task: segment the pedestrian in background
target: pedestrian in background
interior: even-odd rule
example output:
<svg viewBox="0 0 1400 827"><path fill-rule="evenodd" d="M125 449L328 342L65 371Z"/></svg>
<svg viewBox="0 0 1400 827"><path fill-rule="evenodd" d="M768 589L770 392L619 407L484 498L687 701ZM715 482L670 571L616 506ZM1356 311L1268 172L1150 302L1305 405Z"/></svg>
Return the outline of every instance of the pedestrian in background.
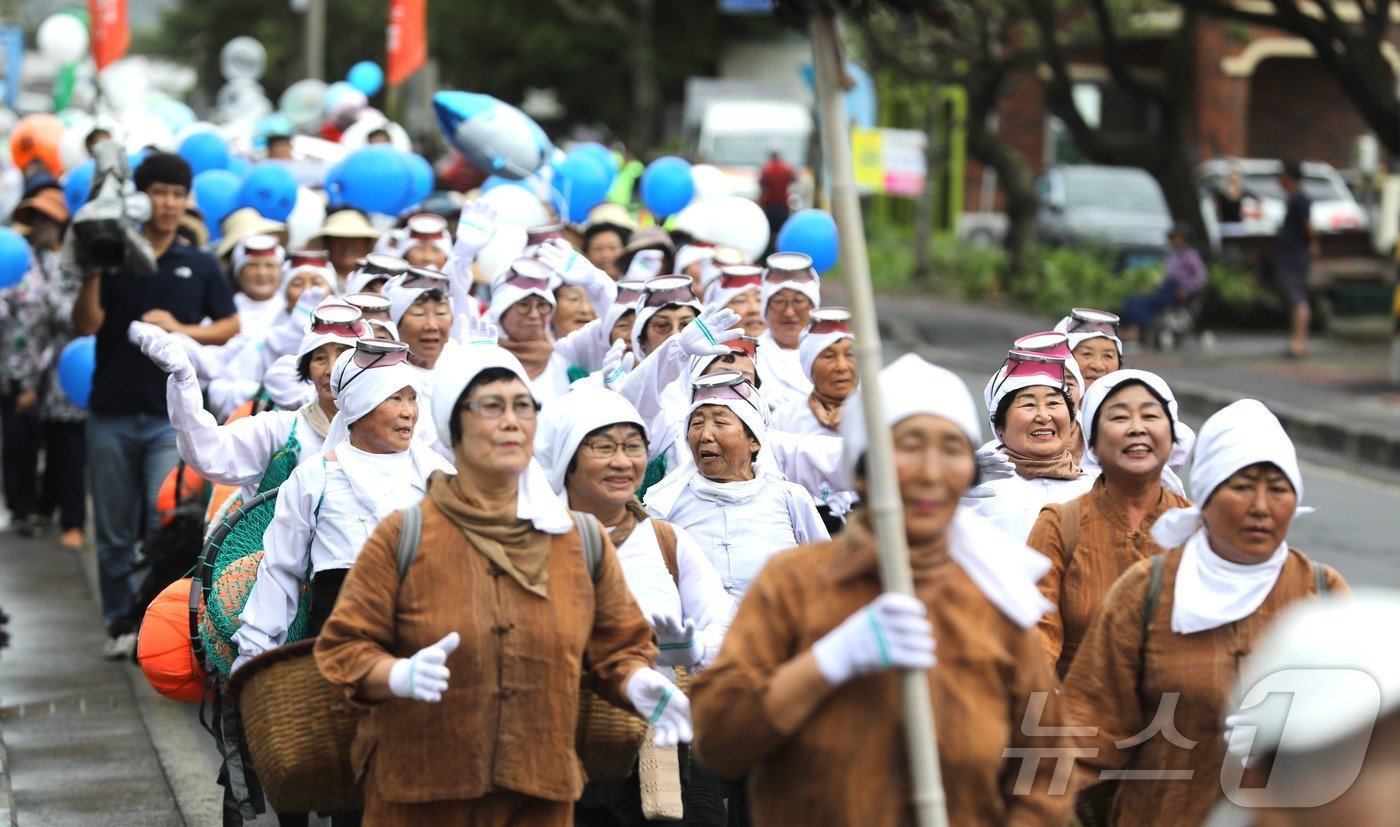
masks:
<svg viewBox="0 0 1400 827"><path fill-rule="evenodd" d="M1285 160L1279 182L1287 196L1285 216L1278 230L1275 242L1275 263L1278 286L1289 310L1291 335L1285 355L1289 358L1300 359L1306 356L1311 316L1308 295L1308 281L1313 259L1319 251L1315 230L1310 220L1311 201L1302 188L1303 173L1299 161Z"/></svg>
<svg viewBox="0 0 1400 827"><path fill-rule="evenodd" d="M768 220L771 235L770 252L774 249L778 232L791 214L789 199L790 188L797 178L793 169L776 149L770 153L768 161L761 167L759 181L760 190L758 202Z"/></svg>
<svg viewBox="0 0 1400 827"><path fill-rule="evenodd" d="M1163 278L1157 287L1149 293L1133 295L1126 299L1120 314L1122 324L1121 339L1136 343L1162 312L1173 306L1185 306L1206 286L1208 274L1205 264L1200 254L1192 245L1194 233L1187 222L1177 222L1168 234L1169 249L1165 260Z"/></svg>

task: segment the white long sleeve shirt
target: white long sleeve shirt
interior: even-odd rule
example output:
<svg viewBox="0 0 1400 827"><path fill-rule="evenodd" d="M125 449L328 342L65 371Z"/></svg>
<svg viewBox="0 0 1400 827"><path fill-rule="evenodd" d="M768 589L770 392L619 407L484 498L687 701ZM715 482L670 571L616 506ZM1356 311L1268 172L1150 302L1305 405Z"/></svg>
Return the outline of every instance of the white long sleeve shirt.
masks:
<svg viewBox="0 0 1400 827"><path fill-rule="evenodd" d="M380 520L397 510L420 501L425 496L428 476L434 471L454 472L450 465L434 452L416 443L406 452L395 454L367 454L342 441L332 453L338 460L330 460L326 454L300 464L279 490L273 519L264 535L264 550L255 582L239 619L242 625L233 638L241 656L251 657L285 642L287 631L295 616L302 584L322 571L345 569L353 564ZM358 452L357 461L370 464L375 472L374 498L368 503L357 493L337 456L342 452Z"/></svg>
<svg viewBox="0 0 1400 827"><path fill-rule="evenodd" d="M812 383L802 367L799 350L782 348L766 330L759 338L757 353L757 368L763 384L763 392L775 409L781 408L795 398L806 399L812 391Z"/></svg>
<svg viewBox="0 0 1400 827"><path fill-rule="evenodd" d="M1026 541L1043 505L1067 502L1090 490L1098 474L1087 472L1074 481L1047 478L1027 479L1019 475L987 482L984 486L993 490L996 496L985 498L963 498L963 505L991 522L1008 535L1022 541Z"/></svg>
<svg viewBox="0 0 1400 827"><path fill-rule="evenodd" d="M811 436L816 435L840 438L839 431L822 425L816 418L812 410L807 397L791 398L780 407L774 411L769 424L770 429L801 436Z"/></svg>
<svg viewBox="0 0 1400 827"><path fill-rule="evenodd" d="M736 608L735 601L725 589L718 573L694 539L683 529L675 527L678 577L674 580L666 567L653 521L648 520L637 524L627 540L616 550L629 588L647 617L662 614L696 622L697 638L704 646L699 665L708 666L718 654Z"/></svg>

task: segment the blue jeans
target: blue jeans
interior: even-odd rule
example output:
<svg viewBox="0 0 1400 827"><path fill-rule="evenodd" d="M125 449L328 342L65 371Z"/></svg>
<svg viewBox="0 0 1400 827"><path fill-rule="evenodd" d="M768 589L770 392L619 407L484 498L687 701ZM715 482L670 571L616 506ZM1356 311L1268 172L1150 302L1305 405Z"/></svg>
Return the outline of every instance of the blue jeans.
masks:
<svg viewBox="0 0 1400 827"><path fill-rule="evenodd" d="M156 501L161 484L179 461L175 432L167 418L146 414L118 415L89 414L86 429L102 610L110 636L130 631L133 626L134 565L136 544L150 537L159 526Z"/></svg>

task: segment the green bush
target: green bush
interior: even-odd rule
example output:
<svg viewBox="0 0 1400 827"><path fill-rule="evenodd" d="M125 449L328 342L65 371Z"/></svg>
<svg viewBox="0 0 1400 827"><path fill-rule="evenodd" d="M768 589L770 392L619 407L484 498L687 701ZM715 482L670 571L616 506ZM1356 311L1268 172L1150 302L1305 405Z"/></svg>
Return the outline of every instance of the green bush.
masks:
<svg viewBox="0 0 1400 827"><path fill-rule="evenodd" d="M1245 270L1223 263L1215 263L1208 266L1208 289L1211 300L1220 310L1233 314L1245 314L1260 308L1278 309L1280 305L1277 293L1262 286L1252 271Z"/></svg>
<svg viewBox="0 0 1400 827"><path fill-rule="evenodd" d="M1160 281L1162 274L1161 266L1139 267L1120 272L1114 269L1115 254L1110 249L1090 247L1035 248L1030 255L1028 273L1010 283L1009 296L1018 304L1048 316L1062 316L1069 307L1086 306L1115 312L1129 295L1150 290Z"/></svg>

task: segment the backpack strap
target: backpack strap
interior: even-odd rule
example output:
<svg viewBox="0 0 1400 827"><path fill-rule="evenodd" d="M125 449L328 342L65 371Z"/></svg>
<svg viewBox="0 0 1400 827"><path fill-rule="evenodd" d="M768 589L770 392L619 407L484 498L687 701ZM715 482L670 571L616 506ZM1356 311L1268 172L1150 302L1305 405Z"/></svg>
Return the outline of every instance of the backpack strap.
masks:
<svg viewBox="0 0 1400 827"><path fill-rule="evenodd" d="M1059 504L1059 529L1062 554L1066 570L1072 560L1079 540L1082 512L1080 498L1077 497L1069 501Z"/></svg>
<svg viewBox="0 0 1400 827"><path fill-rule="evenodd" d="M1150 557L1150 576L1148 590L1143 610L1142 627L1145 645L1148 628L1155 613L1162 591L1165 560L1165 553L1160 553Z"/></svg>
<svg viewBox="0 0 1400 827"><path fill-rule="evenodd" d="M604 551L603 530L601 523L593 515L578 511L571 511L572 518L579 532L582 543L586 565L591 579L596 582Z"/></svg>
<svg viewBox="0 0 1400 827"><path fill-rule="evenodd" d="M675 583L679 586L679 573L677 553L677 537L674 526L667 522L652 517L652 522L665 566Z"/></svg>
<svg viewBox="0 0 1400 827"><path fill-rule="evenodd" d="M415 504L400 510L402 521L400 534L397 545L397 568L400 581L404 578L409 567L415 558L420 544L422 527L422 512L419 504Z"/></svg>
<svg viewBox="0 0 1400 827"><path fill-rule="evenodd" d="M1310 561L1313 571L1315 583L1315 593L1318 595L1326 595L1328 592L1326 566L1316 561Z"/></svg>

